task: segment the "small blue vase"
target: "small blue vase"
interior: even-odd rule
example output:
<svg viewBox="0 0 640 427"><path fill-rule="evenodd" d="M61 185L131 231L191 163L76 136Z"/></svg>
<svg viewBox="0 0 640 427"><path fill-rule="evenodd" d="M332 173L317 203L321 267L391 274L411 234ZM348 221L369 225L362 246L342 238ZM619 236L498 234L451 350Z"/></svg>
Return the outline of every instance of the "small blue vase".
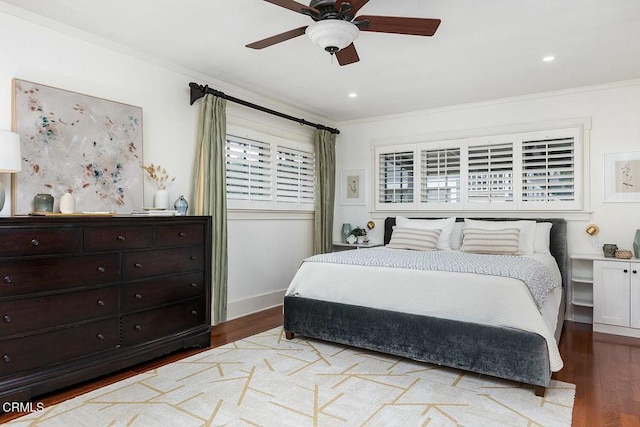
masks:
<svg viewBox="0 0 640 427"><path fill-rule="evenodd" d="M637 229L635 235L633 244L634 254L635 258L640 258L640 229Z"/></svg>
<svg viewBox="0 0 640 427"><path fill-rule="evenodd" d="M184 197L181 194L177 200L176 200L174 204L174 208L176 209L178 217L179 216L186 216L187 214L188 207L188 203Z"/></svg>
<svg viewBox="0 0 640 427"><path fill-rule="evenodd" d="M347 239L348 237L351 233L352 229L351 224L347 223L343 223L342 226L342 233L341 231L342 237L342 241L343 243L347 243Z"/></svg>

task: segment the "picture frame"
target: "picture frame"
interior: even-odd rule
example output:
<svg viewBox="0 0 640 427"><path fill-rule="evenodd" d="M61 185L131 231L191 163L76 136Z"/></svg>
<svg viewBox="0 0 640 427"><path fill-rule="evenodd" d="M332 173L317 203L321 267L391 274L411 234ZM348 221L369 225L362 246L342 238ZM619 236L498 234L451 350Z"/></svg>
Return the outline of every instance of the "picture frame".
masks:
<svg viewBox="0 0 640 427"><path fill-rule="evenodd" d="M640 151L636 152L623 152L605 153L604 158L604 202L640 202Z"/></svg>
<svg viewBox="0 0 640 427"><path fill-rule="evenodd" d="M72 193L76 203L76 212L107 212L119 214L130 214L133 210L141 208L143 203L143 141L142 108L118 102L18 79L13 79L13 130L21 136L22 171L12 176L12 215L27 215L34 212L33 197L38 194L51 194L54 199L53 213L59 212L59 200L65 193Z"/></svg>
<svg viewBox="0 0 640 427"><path fill-rule="evenodd" d="M359 170L343 170L341 173L340 189L341 187L341 205L366 205L366 174L364 169Z"/></svg>

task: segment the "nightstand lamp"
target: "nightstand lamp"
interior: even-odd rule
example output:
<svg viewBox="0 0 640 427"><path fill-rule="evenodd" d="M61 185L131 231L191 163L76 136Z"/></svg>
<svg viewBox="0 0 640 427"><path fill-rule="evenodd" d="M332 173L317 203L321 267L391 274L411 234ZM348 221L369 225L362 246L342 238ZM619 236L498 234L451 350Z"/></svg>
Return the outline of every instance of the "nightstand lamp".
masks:
<svg viewBox="0 0 640 427"><path fill-rule="evenodd" d="M0 130L0 173L14 173L22 171L22 165L20 147L20 138L19 134L12 132ZM6 195L4 187L0 181L0 212L4 207Z"/></svg>

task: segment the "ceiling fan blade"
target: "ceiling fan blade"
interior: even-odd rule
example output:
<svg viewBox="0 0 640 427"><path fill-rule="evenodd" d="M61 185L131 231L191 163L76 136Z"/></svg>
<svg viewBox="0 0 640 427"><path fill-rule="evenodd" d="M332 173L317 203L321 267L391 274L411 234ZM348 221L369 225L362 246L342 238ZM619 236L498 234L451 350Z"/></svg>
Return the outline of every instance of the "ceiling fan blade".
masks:
<svg viewBox="0 0 640 427"><path fill-rule="evenodd" d="M389 33L425 36L433 36L440 25L441 20L437 19L398 17L376 16L363 16L356 17L355 22L368 21L369 25L359 25L360 31L365 31Z"/></svg>
<svg viewBox="0 0 640 427"><path fill-rule="evenodd" d="M246 47L254 49L262 49L284 41L297 37L304 34L307 26L303 26L292 30L263 39L246 45Z"/></svg>
<svg viewBox="0 0 640 427"><path fill-rule="evenodd" d="M297 2L293 0L263 0L268 2L287 9L292 10L299 13L303 13L303 10L307 10L312 12L315 14L321 13L316 9L303 4Z"/></svg>
<svg viewBox="0 0 640 427"><path fill-rule="evenodd" d="M341 66L348 65L359 61L359 57L355 47L352 42L350 45L342 49L335 54L338 61Z"/></svg>
<svg viewBox="0 0 640 427"><path fill-rule="evenodd" d="M336 10L340 11L341 8L343 3L350 3L352 6L349 12L352 16L356 14L358 10L368 3L369 0L338 0L335 2L335 6Z"/></svg>

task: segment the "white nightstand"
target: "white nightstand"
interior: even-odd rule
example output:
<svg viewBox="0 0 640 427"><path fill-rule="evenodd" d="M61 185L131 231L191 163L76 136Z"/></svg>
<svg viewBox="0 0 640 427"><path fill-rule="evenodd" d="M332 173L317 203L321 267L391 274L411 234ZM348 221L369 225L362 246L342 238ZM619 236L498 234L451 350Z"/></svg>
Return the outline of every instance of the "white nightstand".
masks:
<svg viewBox="0 0 640 427"><path fill-rule="evenodd" d="M335 252L348 250L368 248L378 247L384 245L381 243L375 243L371 242L359 244L353 244L338 242L333 242L333 251Z"/></svg>

